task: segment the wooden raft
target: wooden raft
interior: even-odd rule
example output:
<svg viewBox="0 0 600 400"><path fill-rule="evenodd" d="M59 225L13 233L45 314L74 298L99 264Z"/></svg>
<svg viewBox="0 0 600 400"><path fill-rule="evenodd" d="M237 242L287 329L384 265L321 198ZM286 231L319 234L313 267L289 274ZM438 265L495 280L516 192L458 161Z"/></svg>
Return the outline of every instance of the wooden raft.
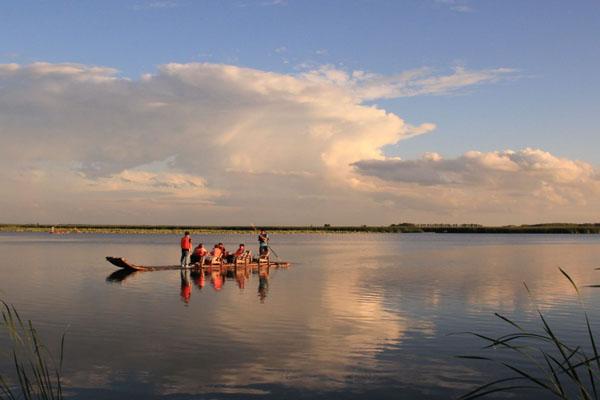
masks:
<svg viewBox="0 0 600 400"><path fill-rule="evenodd" d="M255 261L249 261L238 263L229 263L223 262L215 264L207 264L203 265L195 264L190 265L189 269L193 270L208 269L234 270L237 268L248 268L257 269L260 267L267 267L285 268L289 266L290 262L272 261L266 259L259 262ZM123 257L115 257L107 256L106 260L115 266L126 270L137 271L150 271L173 270L181 269L180 265L149 266L143 265L137 265L129 262Z"/></svg>

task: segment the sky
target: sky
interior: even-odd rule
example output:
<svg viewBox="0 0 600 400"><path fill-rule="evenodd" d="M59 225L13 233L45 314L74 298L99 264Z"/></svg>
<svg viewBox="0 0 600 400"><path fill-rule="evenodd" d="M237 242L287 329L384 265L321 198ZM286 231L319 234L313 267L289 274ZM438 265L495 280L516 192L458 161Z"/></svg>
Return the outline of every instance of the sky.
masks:
<svg viewBox="0 0 600 400"><path fill-rule="evenodd" d="M549 222L600 222L600 133L596 117L600 114L600 5L597 1L351 0L338 1L258 0L4 1L0 7L0 223L94 223L224 225L338 225L414 223L478 223L494 225Z"/></svg>

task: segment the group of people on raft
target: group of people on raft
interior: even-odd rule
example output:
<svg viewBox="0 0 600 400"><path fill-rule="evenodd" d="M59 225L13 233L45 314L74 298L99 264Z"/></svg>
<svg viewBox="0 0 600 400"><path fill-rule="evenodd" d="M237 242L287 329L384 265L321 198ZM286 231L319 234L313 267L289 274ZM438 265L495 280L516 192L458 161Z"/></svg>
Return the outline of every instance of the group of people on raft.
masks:
<svg viewBox="0 0 600 400"><path fill-rule="evenodd" d="M204 247L203 243L198 244L192 251L192 240L189 231L186 231L181 239L181 255L180 264L182 268L187 268L193 264L204 265L205 263L212 264L217 261L223 260L224 262L233 263L240 258L246 258L252 261L252 255L251 251L246 249L243 243L239 244L238 248L235 252L231 253L227 251L222 243L215 244L213 248L210 252ZM258 235L259 249L259 257L268 257L269 253L269 236L263 228Z"/></svg>

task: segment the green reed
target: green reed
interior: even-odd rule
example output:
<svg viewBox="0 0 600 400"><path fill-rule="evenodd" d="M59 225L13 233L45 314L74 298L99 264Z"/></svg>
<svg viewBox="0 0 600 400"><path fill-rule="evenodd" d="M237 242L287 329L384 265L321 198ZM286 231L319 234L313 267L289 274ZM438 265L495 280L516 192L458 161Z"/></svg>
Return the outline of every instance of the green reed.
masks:
<svg viewBox="0 0 600 400"><path fill-rule="evenodd" d="M18 399L33 400L59 400L63 399L61 380L61 373L63 361L65 334L62 335L60 343L60 354L58 366L47 348L40 340L37 332L30 320L23 321L15 307L0 300L2 319L1 325L7 336L11 345L8 350L0 352L0 356L8 357L13 366L13 374L9 376L0 372L0 399L14 400Z"/></svg>
<svg viewBox="0 0 600 400"><path fill-rule="evenodd" d="M561 399L571 399L598 400L600 387L600 357L588 315L578 287L568 273L559 267L560 272L570 283L577 295L584 316L590 349L586 352L581 345L574 346L566 343L556 334L537 305L536 310L542 326L542 333L534 332L525 329L508 317L495 313L495 315L517 331L495 338L473 332L462 332L477 337L487 342L485 349L504 349L516 353L518 357L530 363L531 367L526 369L487 357L463 355L457 357L489 362L509 370L512 376L496 380L482 385L459 398L464 400L472 399L500 392L510 392L523 389L538 389ZM524 285L531 299L531 293L528 287Z"/></svg>

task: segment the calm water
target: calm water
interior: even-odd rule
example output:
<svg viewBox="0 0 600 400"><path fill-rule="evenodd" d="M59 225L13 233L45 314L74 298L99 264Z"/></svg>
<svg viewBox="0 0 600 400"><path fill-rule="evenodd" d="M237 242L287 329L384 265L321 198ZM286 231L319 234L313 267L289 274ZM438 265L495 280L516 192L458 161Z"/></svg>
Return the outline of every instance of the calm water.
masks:
<svg viewBox="0 0 600 400"><path fill-rule="evenodd" d="M447 334L470 330L493 336L512 331L492 313L503 313L530 327L538 327L534 305L521 284L526 280L534 299L560 334L569 341L585 343L581 312L572 289L556 268L565 267L580 285L600 283L600 236L526 235L447 235L421 234L272 235L272 245L281 258L295 263L287 270L271 270L268 276L253 275L245 279L210 277L192 277L191 293L185 293L179 271L136 273L119 282L106 279L115 269L103 259L105 255L125 256L138 264L177 264L179 236L1 234L0 239L0 297L16 305L25 317L33 320L52 349L66 329L66 357L64 379L69 394L79 398L125 399L282 398L366 398L449 399L504 373L478 362L454 358L460 354L475 354L484 343L469 336ZM222 240L230 249L240 242L255 245L255 235L194 236L208 245ZM582 290L595 328L600 332L600 289ZM539 398L536 393L521 393L515 398ZM1 371L10 371L8 363L0 363ZM521 361L499 354L518 365Z"/></svg>

